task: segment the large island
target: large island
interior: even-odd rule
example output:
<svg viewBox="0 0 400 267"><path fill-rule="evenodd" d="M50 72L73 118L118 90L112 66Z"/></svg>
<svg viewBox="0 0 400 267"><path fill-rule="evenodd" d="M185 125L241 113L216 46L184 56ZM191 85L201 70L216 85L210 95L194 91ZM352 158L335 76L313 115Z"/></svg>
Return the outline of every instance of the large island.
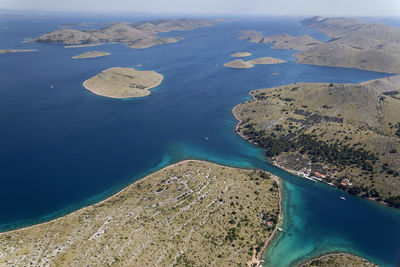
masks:
<svg viewBox="0 0 400 267"><path fill-rule="evenodd" d="M246 31L242 32L239 39L248 39L252 43L273 44L272 48L279 49L286 49L301 50L294 55L299 63L328 66L338 66L393 73L400 73L400 29L381 24L370 24L356 19L344 18L331 18L314 17L300 21L303 25L322 32L332 39L323 43L307 35L295 36L284 34L280 34L272 36L263 36L262 32L256 31Z"/></svg>
<svg viewBox="0 0 400 267"><path fill-rule="evenodd" d="M140 180L106 200L52 221L26 228L0 234L0 266L7 266L125 266L244 266L252 257L254 251L259 252L253 262L257 263L266 240L272 235L279 219L280 210L279 186L276 179L269 174L261 171L237 169L199 161L184 161L159 171Z"/></svg>
<svg viewBox="0 0 400 267"><path fill-rule="evenodd" d="M400 151L400 87L400 75L359 84L330 84L296 83L273 88L251 91L253 100L241 104L235 107L234 114L240 121L237 131L243 137L263 148L274 164L301 176L326 182L350 193L383 202L400 209L399 155Z"/></svg>
<svg viewBox="0 0 400 267"><path fill-rule="evenodd" d="M130 68L113 67L105 70L84 82L83 85L87 90L99 95L112 98L122 98L141 97L149 95L150 93L149 89L156 87L162 82L164 76L154 71L140 71Z"/></svg>
<svg viewBox="0 0 400 267"><path fill-rule="evenodd" d="M135 24L121 23L116 23L101 29L80 30L72 29L67 29L57 30L43 35L37 38L32 39L33 42L52 43L75 45L82 45L108 43L123 43L132 48L147 48L155 45L162 44L176 43L183 39L182 37L160 37L156 34L174 31L185 31L195 29L201 27L209 27L215 25L212 21L201 19L180 19L178 20L163 20L147 21Z"/></svg>

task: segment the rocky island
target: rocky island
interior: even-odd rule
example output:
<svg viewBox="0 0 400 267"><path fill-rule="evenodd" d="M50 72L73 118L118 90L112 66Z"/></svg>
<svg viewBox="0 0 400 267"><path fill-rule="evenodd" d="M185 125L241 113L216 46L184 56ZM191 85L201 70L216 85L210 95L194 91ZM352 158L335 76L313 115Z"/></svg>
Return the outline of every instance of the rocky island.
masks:
<svg viewBox="0 0 400 267"><path fill-rule="evenodd" d="M400 29L382 24L370 24L356 19L342 18L330 18L314 17L299 22L306 26L324 33L332 39L323 43L307 35L293 36L283 34L271 36L264 36L260 31L245 31L240 34L239 39L246 39L254 43L273 44L272 48L300 50L300 52L294 55L299 63L328 66L346 67L392 73L400 73Z"/></svg>
<svg viewBox="0 0 400 267"><path fill-rule="evenodd" d="M162 20L148 21L135 24L121 23L115 23L105 28L99 29L84 30L68 29L57 30L43 35L37 38L32 39L33 42L53 43L73 45L81 45L105 43L123 43L132 48L146 48L160 44L166 44L178 42L184 38L180 37L160 37L156 34L171 31L185 31L195 29L201 27L209 27L215 25L212 21L200 19L180 19L178 20Z"/></svg>
<svg viewBox="0 0 400 267"><path fill-rule="evenodd" d="M150 93L149 89L156 87L162 82L164 76L154 71L139 71L132 68L126 68L114 67L105 70L84 82L83 85L87 90L99 95L112 98L122 98L141 97L149 95Z"/></svg>
<svg viewBox="0 0 400 267"><path fill-rule="evenodd" d="M400 185L398 160L400 151L400 96L400 75L359 84L336 84L296 83L273 88L251 91L253 100L241 104L235 107L234 114L240 123L236 131L243 137L265 149L267 155L275 165L306 178L319 180L347 191L352 194L383 202L393 207L400 208Z"/></svg>
<svg viewBox="0 0 400 267"><path fill-rule="evenodd" d="M232 54L231 53L231 57L247 57L252 55L252 53L248 52L237 52Z"/></svg>
<svg viewBox="0 0 400 267"><path fill-rule="evenodd" d="M106 56L110 55L111 54L107 52L95 51L91 51L75 56L72 57L75 59L83 59L94 58Z"/></svg>
<svg viewBox="0 0 400 267"><path fill-rule="evenodd" d="M7 53L15 53L30 52L34 52L38 50L30 49L0 49L0 54Z"/></svg>
<svg viewBox="0 0 400 267"><path fill-rule="evenodd" d="M287 34L282 34L270 36L263 36L262 32L258 31L242 31L238 39L247 39L253 43L273 44L272 48L277 49L301 50L305 50L310 48L321 43L321 42L307 35L296 36L292 36Z"/></svg>
<svg viewBox="0 0 400 267"><path fill-rule="evenodd" d="M234 68L251 68L258 64L279 64L287 62L287 61L281 59L269 57L263 57L261 58L257 58L252 60L246 61L239 59L232 61L229 62L224 64L225 67Z"/></svg>
<svg viewBox="0 0 400 267"><path fill-rule="evenodd" d="M165 168L138 181L108 199L52 221L26 228L0 234L0 266L82 266L158 266L244 266L252 257L254 251L258 253L253 262L259 262L261 251L267 239L272 235L279 219L280 209L279 185L271 175L262 171L238 169L199 161L185 161Z"/></svg>

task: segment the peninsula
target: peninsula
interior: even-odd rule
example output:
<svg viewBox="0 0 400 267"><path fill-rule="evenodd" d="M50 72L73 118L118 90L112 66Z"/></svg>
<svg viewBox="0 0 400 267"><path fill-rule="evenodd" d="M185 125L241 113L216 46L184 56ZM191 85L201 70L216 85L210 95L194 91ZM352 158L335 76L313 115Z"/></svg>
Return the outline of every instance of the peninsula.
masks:
<svg viewBox="0 0 400 267"><path fill-rule="evenodd" d="M84 82L83 85L87 90L99 95L112 98L122 98L141 97L149 95L150 93L149 89L156 87L162 82L164 76L154 71L139 71L132 68L126 68L114 67L105 70Z"/></svg>
<svg viewBox="0 0 400 267"><path fill-rule="evenodd" d="M108 265L129 266L244 266L252 257L254 251L260 251L266 241L274 233L280 212L279 185L273 176L265 172L261 171L232 168L201 161L184 161L168 167L141 179L108 199L52 221L37 225L0 234L0 266L38 266L45 265L54 266L89 265L103 266ZM261 251L256 258L252 261L259 262Z"/></svg>
<svg viewBox="0 0 400 267"><path fill-rule="evenodd" d="M111 54L107 52L95 51L91 51L75 56L74 56L71 58L78 59L85 59L101 57L110 55Z"/></svg>
<svg viewBox="0 0 400 267"><path fill-rule="evenodd" d="M349 266L366 267L376 267L378 266L372 263L371 263L364 259L354 255L345 253L336 253L332 254L328 254L308 261L300 265L300 267L323 267L342 266L346 266L351 267Z"/></svg>
<svg viewBox="0 0 400 267"><path fill-rule="evenodd" d="M265 149L267 156L278 166L300 176L321 181L347 191L352 194L383 202L393 207L400 208L400 185L398 160L400 151L400 120L397 114L400 114L400 75L359 84L336 84L296 83L273 88L251 91L252 100L236 106L233 111L240 123L236 131L243 137Z"/></svg>
<svg viewBox="0 0 400 267"><path fill-rule="evenodd" d="M234 68L252 68L256 65L261 64L279 64L287 62L287 61L281 59L269 57L264 57L260 58L257 58L252 60L246 61L245 61L241 59L234 60L224 64L225 67Z"/></svg>
<svg viewBox="0 0 400 267"><path fill-rule="evenodd" d="M180 19L178 20L162 20L148 21L135 24L121 23L116 23L101 29L80 30L72 29L67 29L57 30L43 35L37 38L32 39L33 42L54 43L70 45L83 45L105 43L123 43L132 48L140 49L141 48L146 48L160 44L166 44L178 42L184 38L180 37L160 37L156 34L173 31L185 31L195 29L201 27L209 27L215 25L212 21L201 19Z"/></svg>
<svg viewBox="0 0 400 267"><path fill-rule="evenodd" d="M273 44L272 48L279 49L287 49L300 50L300 52L294 55L299 63L316 65L346 67L392 73L400 73L400 29L382 24L370 24L356 19L342 18L323 18L318 16L303 20L299 22L306 26L324 33L332 39L323 43L307 35L296 36L292 36L285 34L270 36L264 36L260 31L245 31L240 34L239 39L246 39L254 43Z"/></svg>

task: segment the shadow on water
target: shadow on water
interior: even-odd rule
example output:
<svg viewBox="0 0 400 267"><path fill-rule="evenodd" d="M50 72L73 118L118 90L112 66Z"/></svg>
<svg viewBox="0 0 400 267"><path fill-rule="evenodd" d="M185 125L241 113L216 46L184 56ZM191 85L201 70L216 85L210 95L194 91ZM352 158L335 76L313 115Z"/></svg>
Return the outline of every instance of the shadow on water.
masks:
<svg viewBox="0 0 400 267"><path fill-rule="evenodd" d="M89 60L73 60L72 56L94 49L90 48L63 49L63 46L31 43L22 46L21 40L55 29L62 23L69 22L62 19L34 23L28 19L0 19L0 38L8 41L5 48L30 48L40 50L34 53L1 55L0 75L0 186L0 230L5 231L53 219L103 199L142 177L173 163L186 159L201 159L231 166L265 169L283 178L284 198L284 230L274 241L264 257L269 266L289 266L301 260L330 251L348 251L385 266L396 266L399 260L400 242L400 214L396 211L346 194L346 202L338 199L343 193L325 185L311 183L293 176L266 163L264 152L234 134L236 122L230 111L236 104L249 99L249 90L297 82L358 82L388 76L388 74L341 68L311 66L297 64L292 56L293 51L271 49L266 45L253 44L236 38L241 30L256 29L268 34L286 33L295 35L308 34L320 39L325 37L298 24L294 18L254 20L247 20L221 24L215 27L167 34L185 36L183 41L173 45L157 46L142 50L134 50L118 44L104 45L95 49L110 52L111 56ZM115 66L130 67L146 70L155 70L164 75L164 81L149 97L127 100L110 99L91 94L82 87L82 82L104 69ZM241 70L224 68L223 64L231 60L230 54L239 51L251 51L252 57L271 56L288 60L286 64L257 66L252 69Z"/></svg>

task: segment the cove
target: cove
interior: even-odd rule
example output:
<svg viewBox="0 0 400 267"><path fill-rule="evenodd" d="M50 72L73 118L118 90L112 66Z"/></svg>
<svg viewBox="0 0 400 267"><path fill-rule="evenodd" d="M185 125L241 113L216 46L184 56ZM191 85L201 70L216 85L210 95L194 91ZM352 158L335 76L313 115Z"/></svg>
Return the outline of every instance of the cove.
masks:
<svg viewBox="0 0 400 267"><path fill-rule="evenodd" d="M283 178L284 194L284 232L278 235L265 254L265 260L268 266L291 266L302 260L331 251L346 251L359 255L384 266L398 266L400 246L400 212L346 194L346 201L340 201L341 192L327 186L307 182L267 164L263 151L245 141L234 133L236 122L230 111L236 104L249 99L249 90L297 82L339 82L354 83L388 76L389 74L342 68L324 67L297 64L292 56L293 51L279 50L237 39L239 31L250 29L261 30L267 35L285 33L294 35L309 34L318 39L325 39L323 35L297 24L298 18L246 19L191 31L165 34L186 37L182 42L135 51L121 44L103 45L95 49L112 53L108 57L78 61L71 58L92 48L66 49L61 45L22 43L25 39L56 29L60 24L85 20L82 18L63 18L40 20L33 18L0 18L0 28L1 48L15 48L38 49L35 53L1 54L0 75L0 230L5 231L53 219L105 198L144 176L168 165L184 159L201 159L231 166L265 169ZM150 96L138 99L116 100L91 94L82 87L82 82L100 71L113 66L132 67L142 70L154 70L164 75L164 82L152 91ZM242 70L223 68L223 64L231 60L229 55L238 51L251 51L253 57L270 56L288 60L286 64L257 66L251 69ZM132 18L98 18L99 25L110 21L126 21Z"/></svg>

